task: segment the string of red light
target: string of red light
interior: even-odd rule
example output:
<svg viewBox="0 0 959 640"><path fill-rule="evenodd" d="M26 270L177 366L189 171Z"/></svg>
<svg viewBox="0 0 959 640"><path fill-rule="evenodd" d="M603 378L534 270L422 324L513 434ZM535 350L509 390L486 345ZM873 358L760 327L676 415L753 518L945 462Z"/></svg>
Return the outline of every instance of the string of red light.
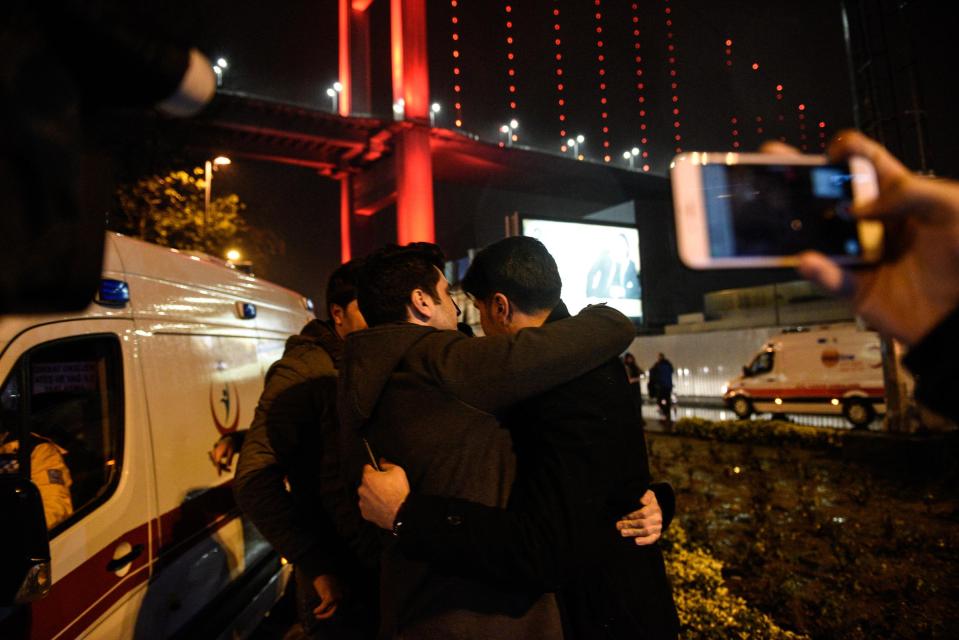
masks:
<svg viewBox="0 0 959 640"><path fill-rule="evenodd" d="M776 113L776 117L779 136L777 137L780 141L785 143L786 139L784 127L784 122L785 116L783 110L784 86L781 84L777 84L775 88L776 92L775 97L777 102Z"/></svg>
<svg viewBox="0 0 959 640"><path fill-rule="evenodd" d="M640 39L641 35L638 3L633 2L631 6L634 43L634 56L637 100L639 107L639 127L641 134L640 143L643 145L641 149L642 165L642 170L647 173L650 168L648 161L649 157L648 146L648 127L646 105L644 70Z"/></svg>
<svg viewBox="0 0 959 640"><path fill-rule="evenodd" d="M607 108L608 99L606 93L607 84L606 79L605 61L606 57L604 52L602 0L593 0L596 10L594 14L596 38L597 56L597 71L599 79L599 96L602 138L603 160L608 163L612 160L609 151L610 144L609 139L608 113Z"/></svg>
<svg viewBox="0 0 959 640"><path fill-rule="evenodd" d="M669 0L664 0L664 4L665 24L667 29L666 38L666 42L668 69L668 74L670 78L671 96L674 134L675 148L676 153L680 153L682 150L681 142L682 138L680 131L681 125L680 116L678 86L678 75L676 67L676 49L673 37L674 35L673 30L672 9L669 5Z"/></svg>
<svg viewBox="0 0 959 640"><path fill-rule="evenodd" d="M778 121L778 131L774 131L763 115L755 115L753 125L757 138L762 139L765 135L774 134L783 142L788 142L792 135L787 128L798 133L797 146L806 152L815 144L821 149L825 149L827 134L825 121L815 121L810 125L807 106L804 102L795 106L796 129L787 126L783 84L775 84L776 112L772 121ZM639 2L630 2L631 11L636 97L641 149L633 148L632 158L641 154L643 171L649 171L649 119L646 69L642 50ZM552 9L553 49L558 129L561 152L568 152L568 111L569 89L564 67L568 47L562 32L563 10L561 0L554 0ZM604 162L611 162L607 62L608 48L604 32L608 16L604 15L603 0L593 0L599 111L602 136L600 140ZM674 12L669 0L663 0L664 21L666 28L666 68L669 79L673 136L676 153L682 152L683 144L676 42L674 35ZM504 3L505 23L507 90L509 121L518 120L517 55L514 5L508 0ZM450 0L451 16L452 61L455 125L462 129L463 123L460 7L459 0ZM742 135L750 126L750 121L733 112L729 119L732 149L738 149L743 145ZM730 72L734 66L733 40L727 37L724 41L724 66ZM753 72L760 71L760 62L755 61L748 64ZM511 129L508 133L511 142L517 140L516 132Z"/></svg>
<svg viewBox="0 0 959 640"><path fill-rule="evenodd" d="M463 114L462 109L461 86L460 49L459 51L460 39L458 9L458 0L451 0L451 16L452 32L451 34L453 67L452 65L453 78L455 121L455 126L459 128L463 127Z"/></svg>
<svg viewBox="0 0 959 640"><path fill-rule="evenodd" d="M563 77L563 68L562 64L563 54L561 32L561 11L558 5L561 0L553 0L556 5L552 11L553 18L554 44L555 52L554 56L555 62L556 87L558 111L560 146L561 151L565 153L568 149L566 142L567 137L565 106L566 106L565 89L565 81Z"/></svg>
<svg viewBox="0 0 959 640"><path fill-rule="evenodd" d="M800 149L805 152L808 151L808 146L807 141L808 137L806 133L805 112L806 107L804 103L798 105L797 110L800 145Z"/></svg>
<svg viewBox="0 0 959 640"><path fill-rule="evenodd" d="M508 100L510 117L510 121L515 120L517 113L517 92L516 79L515 42L513 19L512 13L513 9L511 4L507 2L504 7L506 19L505 23L506 33L506 52L507 62ZM511 126L507 134L514 142L517 138L517 135Z"/></svg>
<svg viewBox="0 0 959 640"><path fill-rule="evenodd" d="M740 148L739 133L739 120L737 115L733 113L730 118L731 148L736 149ZM733 66L732 49L733 43L732 39L728 38L724 41L725 49L725 66L727 73L731 76L733 72L732 70Z"/></svg>

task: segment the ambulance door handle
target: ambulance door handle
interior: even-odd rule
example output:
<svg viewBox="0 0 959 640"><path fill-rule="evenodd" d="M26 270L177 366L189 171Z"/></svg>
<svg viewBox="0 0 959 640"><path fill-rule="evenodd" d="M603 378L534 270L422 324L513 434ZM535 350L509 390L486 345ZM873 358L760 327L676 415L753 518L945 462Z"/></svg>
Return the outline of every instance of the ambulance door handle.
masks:
<svg viewBox="0 0 959 640"><path fill-rule="evenodd" d="M109 572L115 572L132 563L135 559L141 555L144 550L144 545L140 544L135 544L129 552L119 558L115 558L109 561L106 566L106 570Z"/></svg>

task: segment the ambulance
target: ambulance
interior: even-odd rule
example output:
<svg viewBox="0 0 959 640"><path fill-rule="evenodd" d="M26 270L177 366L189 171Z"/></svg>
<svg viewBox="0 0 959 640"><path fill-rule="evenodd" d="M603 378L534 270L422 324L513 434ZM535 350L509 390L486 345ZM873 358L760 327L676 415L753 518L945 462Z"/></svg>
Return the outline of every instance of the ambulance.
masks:
<svg viewBox="0 0 959 640"><path fill-rule="evenodd" d="M287 336L298 332L312 317L312 303L296 293L241 272L210 256L188 254L108 233L101 282L94 302L81 312L60 315L0 317L0 436L6 445L0 473L0 637L42 639L240 638L248 636L283 591L290 570L251 524L240 515L232 497L232 477L218 474L207 454L219 436L249 426L268 366L281 356ZM42 447L47 454L42 461L33 453Z"/></svg>
<svg viewBox="0 0 959 640"><path fill-rule="evenodd" d="M859 330L854 323L788 330L766 342L748 365L744 366L742 375L728 382L724 397L725 404L740 418L746 419L754 413L795 414L825 414L842 415L856 428L866 428L877 415L885 414L885 393L882 358L879 335L875 332Z"/></svg>

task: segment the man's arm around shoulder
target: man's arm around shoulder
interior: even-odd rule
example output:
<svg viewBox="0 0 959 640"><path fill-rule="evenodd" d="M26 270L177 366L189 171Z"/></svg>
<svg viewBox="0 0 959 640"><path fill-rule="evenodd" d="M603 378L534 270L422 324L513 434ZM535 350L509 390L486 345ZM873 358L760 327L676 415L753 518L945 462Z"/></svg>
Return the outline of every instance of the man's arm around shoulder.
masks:
<svg viewBox="0 0 959 640"><path fill-rule="evenodd" d="M629 319L618 311L604 305L589 306L576 316L548 323L540 327L524 329L512 336L494 336L475 339L443 331L430 336L418 356L421 360L420 365L428 371L437 384L471 406L490 412L502 410L522 400L569 381L597 367L626 349L635 337L635 327Z"/></svg>

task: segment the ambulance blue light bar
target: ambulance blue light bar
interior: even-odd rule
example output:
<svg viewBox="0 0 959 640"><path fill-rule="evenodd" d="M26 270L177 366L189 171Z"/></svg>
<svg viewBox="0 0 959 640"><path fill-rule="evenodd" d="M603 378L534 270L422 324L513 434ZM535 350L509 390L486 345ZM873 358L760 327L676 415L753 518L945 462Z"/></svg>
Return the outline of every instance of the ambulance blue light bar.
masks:
<svg viewBox="0 0 959 640"><path fill-rule="evenodd" d="M238 301L235 304L237 316L241 319L252 319L256 317L257 313L257 309L255 303Z"/></svg>
<svg viewBox="0 0 959 640"><path fill-rule="evenodd" d="M100 305L112 307L123 307L129 302L130 298L129 286L125 281L110 279L101 279L95 300Z"/></svg>

